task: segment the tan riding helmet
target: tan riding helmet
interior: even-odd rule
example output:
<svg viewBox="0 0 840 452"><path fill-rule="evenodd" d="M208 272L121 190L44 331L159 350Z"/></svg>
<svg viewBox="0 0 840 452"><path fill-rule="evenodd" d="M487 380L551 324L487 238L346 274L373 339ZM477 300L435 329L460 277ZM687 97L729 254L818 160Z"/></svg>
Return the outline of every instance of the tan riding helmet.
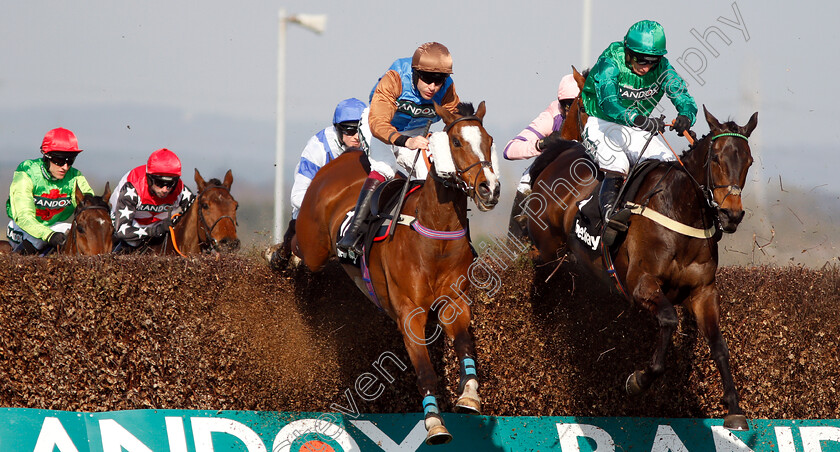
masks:
<svg viewBox="0 0 840 452"><path fill-rule="evenodd" d="M450 53L446 46L437 42L427 42L418 47L412 58L412 68L420 71L440 73L452 74L452 58Z"/></svg>

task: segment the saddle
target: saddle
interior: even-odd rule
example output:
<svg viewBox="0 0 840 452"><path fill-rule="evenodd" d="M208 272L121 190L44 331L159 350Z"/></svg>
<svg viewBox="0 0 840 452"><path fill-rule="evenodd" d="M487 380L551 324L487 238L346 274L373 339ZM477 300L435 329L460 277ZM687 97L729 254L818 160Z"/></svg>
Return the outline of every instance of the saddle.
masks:
<svg viewBox="0 0 840 452"><path fill-rule="evenodd" d="M406 179L398 177L381 183L374 191L372 195L370 213L361 226L359 232L363 245L365 262L369 260L371 246L374 242L383 241L391 234L391 230L398 224L399 214L396 209L403 204L398 201ZM339 236L335 239L339 242L344 235L356 212L351 209L339 229ZM360 267L359 257L352 258L341 253L338 257L340 262ZM413 180L410 184L406 193L406 198L416 190L422 187L425 181L421 180Z"/></svg>
<svg viewBox="0 0 840 452"><path fill-rule="evenodd" d="M621 189L619 198L616 202L616 209L610 219L610 227L613 231L606 231L607 225L603 225L603 212L601 212L599 196L600 189L600 183L603 179L603 172L598 174L599 185L595 187L590 197L578 203L579 210L575 217L575 236L597 253L603 236L608 232L616 234L608 248L614 249L622 243L629 226L629 222L632 212L625 207L627 201L635 198L643 180L648 173L659 166L662 162L654 159L648 159L639 163Z"/></svg>

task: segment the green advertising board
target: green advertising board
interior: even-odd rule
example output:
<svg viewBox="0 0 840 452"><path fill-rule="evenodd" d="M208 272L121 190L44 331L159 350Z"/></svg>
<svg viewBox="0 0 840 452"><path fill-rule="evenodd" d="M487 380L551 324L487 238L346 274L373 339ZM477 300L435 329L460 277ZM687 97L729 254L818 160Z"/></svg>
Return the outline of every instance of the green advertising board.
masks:
<svg viewBox="0 0 840 452"><path fill-rule="evenodd" d="M716 451L840 452L840 420L750 420L750 431L731 432L722 427L722 420L698 419L545 417L476 416L444 414L444 419L455 440L444 446L424 446L425 431L421 414L366 414L351 416L340 413L309 413L171 410L146 410L88 413L5 408L0 410L0 452L270 452L427 451L518 451L608 452L615 451L690 452Z"/></svg>

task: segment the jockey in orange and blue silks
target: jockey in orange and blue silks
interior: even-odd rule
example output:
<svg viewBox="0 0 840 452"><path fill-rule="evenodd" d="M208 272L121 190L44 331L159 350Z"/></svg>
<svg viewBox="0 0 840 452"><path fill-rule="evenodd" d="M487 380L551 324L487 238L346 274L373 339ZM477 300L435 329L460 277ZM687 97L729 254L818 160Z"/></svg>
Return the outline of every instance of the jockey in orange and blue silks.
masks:
<svg viewBox="0 0 840 452"><path fill-rule="evenodd" d="M184 213L196 197L180 178L181 174L181 162L175 153L165 148L156 151L151 154L146 165L137 166L123 176L111 196L110 202L115 223L115 235L118 249L125 250L124 246L137 247L154 238L161 237L169 232L169 228L173 223L173 216Z"/></svg>
<svg viewBox="0 0 840 452"><path fill-rule="evenodd" d="M680 134L694 124L698 107L688 92L685 81L678 75L666 57L666 40L663 27L655 21L643 20L631 26L622 41L612 43L600 56L586 80L582 93L583 104L589 116L583 132L583 143L606 176L600 194L604 213L611 209L623 179L638 160L648 158L670 161L677 159L660 134L665 127L661 119L649 117L663 96L667 95L679 113L672 128ZM654 134L643 155L640 154L651 134Z"/></svg>
<svg viewBox="0 0 840 452"><path fill-rule="evenodd" d="M424 159L416 158L418 151L428 151L429 142L424 133L429 122L435 123L441 119L434 110L435 103L456 114L460 101L451 78L452 70L452 57L445 45L435 42L427 42L418 47L411 58L397 59L376 84L370 96L370 111L363 123L368 125L374 137L391 147L397 163L408 175L413 173L412 179L425 179L428 172ZM371 172L364 184L355 208L356 215L342 238L336 245L340 255L348 254L361 255L358 230L369 212L372 193L377 186L393 175L385 173L384 162L377 162L371 159Z"/></svg>
<svg viewBox="0 0 840 452"><path fill-rule="evenodd" d="M15 170L6 205L7 214L11 220L8 226L7 235L14 251L23 254L34 254L47 251L49 246L62 246L66 239L66 233L70 228L70 219L74 214L76 206L75 190L77 186L83 194L94 194L83 174L72 165L80 152L75 134L68 129L56 128L48 132L43 139L41 147L42 158L27 160L21 163Z"/></svg>
<svg viewBox="0 0 840 452"><path fill-rule="evenodd" d="M433 124L441 119L434 110L435 102L455 114L460 100L456 92L452 77L452 58L447 48L440 43L430 42L420 46L411 58L397 59L375 85L370 96L370 111L368 123L373 136L386 144L390 145L398 164L408 174L418 149L428 149L428 140L424 137L420 137L430 120ZM418 159L414 169L414 179L425 179L428 171L422 159Z"/></svg>

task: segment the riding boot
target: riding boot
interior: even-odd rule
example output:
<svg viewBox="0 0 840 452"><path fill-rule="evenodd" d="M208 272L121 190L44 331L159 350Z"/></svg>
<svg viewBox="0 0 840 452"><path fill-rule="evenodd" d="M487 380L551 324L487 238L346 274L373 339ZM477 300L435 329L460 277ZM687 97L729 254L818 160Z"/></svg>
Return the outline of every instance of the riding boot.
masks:
<svg viewBox="0 0 840 452"><path fill-rule="evenodd" d="M292 253L291 242L296 233L296 219L292 219L289 223L282 242L279 247L272 247L273 251L270 254L268 258L269 265L272 270L279 271L285 270Z"/></svg>
<svg viewBox="0 0 840 452"><path fill-rule="evenodd" d="M345 234L340 241L336 244L337 248L347 253L352 252L357 256L361 256L360 236L359 232L362 225L369 215L372 195L374 191L382 182L369 176L364 183L355 208L355 214Z"/></svg>
<svg viewBox="0 0 840 452"><path fill-rule="evenodd" d="M612 246L618 234L627 231L627 224L613 220L614 209L623 180L623 176L619 174L607 172L601 186L599 194L599 199L603 218L605 226L602 241L608 247Z"/></svg>
<svg viewBox="0 0 840 452"><path fill-rule="evenodd" d="M526 198L525 194L517 190L516 193L511 210L510 216L508 233L512 236L521 241L528 239L527 226L527 216L523 214L523 208L521 204Z"/></svg>
<svg viewBox="0 0 840 452"><path fill-rule="evenodd" d="M13 252L23 255L33 255L38 254L37 248L30 242L28 240L22 239L20 243L14 248Z"/></svg>

